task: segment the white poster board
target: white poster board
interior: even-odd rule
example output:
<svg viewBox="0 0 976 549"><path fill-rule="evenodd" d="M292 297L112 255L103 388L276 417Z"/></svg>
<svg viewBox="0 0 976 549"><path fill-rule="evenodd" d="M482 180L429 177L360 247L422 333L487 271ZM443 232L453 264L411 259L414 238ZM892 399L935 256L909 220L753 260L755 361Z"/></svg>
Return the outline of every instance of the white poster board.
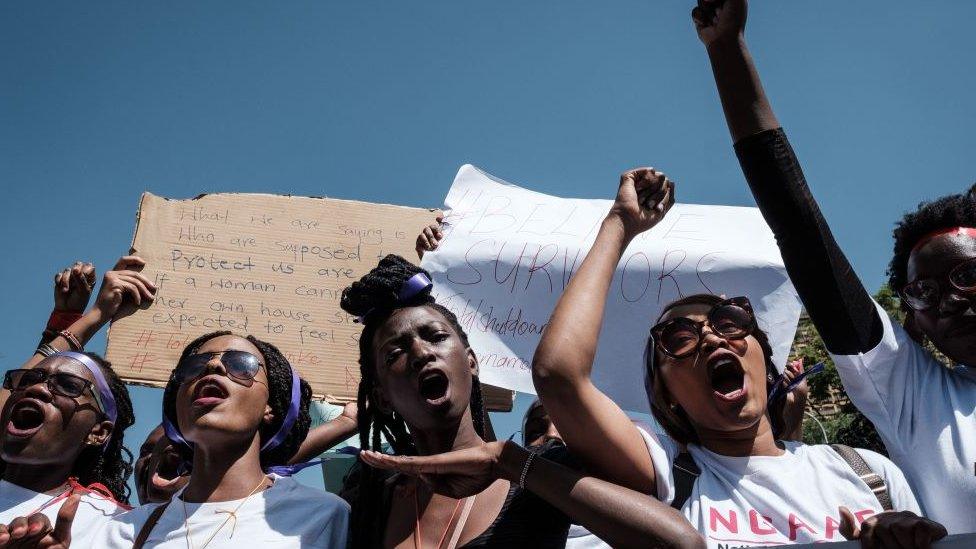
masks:
<svg viewBox="0 0 976 549"><path fill-rule="evenodd" d="M444 238L437 251L426 254L422 265L433 273L436 300L456 313L479 357L483 382L534 394L530 371L532 356L557 299L584 258L612 201L561 198L538 193L502 181L470 165L463 165L459 171L445 201ZM644 413L649 410L643 384L643 354L648 332L663 306L679 297L699 293L749 296L761 327L769 334L776 364L782 369L794 337L801 305L786 272L772 233L756 208L676 204L659 226L637 237L626 251L614 277L594 369L594 381L625 409ZM608 182L599 190L610 197L616 192L615 182Z"/></svg>

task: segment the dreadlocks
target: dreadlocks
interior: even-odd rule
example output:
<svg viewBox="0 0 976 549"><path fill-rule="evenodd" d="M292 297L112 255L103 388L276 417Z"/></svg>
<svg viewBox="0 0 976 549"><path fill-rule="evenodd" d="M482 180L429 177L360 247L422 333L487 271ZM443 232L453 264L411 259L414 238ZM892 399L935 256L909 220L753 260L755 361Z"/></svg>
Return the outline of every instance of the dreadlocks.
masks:
<svg viewBox="0 0 976 549"><path fill-rule="evenodd" d="M372 362L371 348L376 331L394 311L402 308L426 306L441 314L451 325L466 347L470 346L466 334L453 313L445 307L435 302L428 289L406 300L400 300L398 296L402 285L414 275L422 273L429 277L429 273L399 256L391 254L382 259L376 267L343 291L340 305L345 311L362 319L364 328L359 340L360 356L359 360L361 377L357 398L358 410L357 422L361 449L382 451L382 437L386 438L396 455L415 455L417 450L412 437L403 418L394 411L384 412L372 400L376 382L376 372ZM383 516L383 474L362 463L358 481L358 489L350 492L354 494L352 504L352 547L365 547L373 544L368 539L380 534L372 522ZM471 416L477 433L485 439L485 411L480 383L475 375L473 380L470 399Z"/></svg>
<svg viewBox="0 0 976 549"><path fill-rule="evenodd" d="M251 336L245 336L247 340L253 344L261 353L267 374L269 393L268 403L273 410L274 420L269 424L263 424L260 428L260 437L263 441L272 438L283 422L290 405L292 376L290 363L275 346ZM260 462L263 468L276 465L284 465L297 451L307 435L311 423L309 408L312 392L310 385L305 380L300 378L301 402L297 419L284 441L276 447L261 453ZM177 426L176 395L179 387L175 367L166 386L163 398L163 411L173 424ZM236 335L228 331L217 331L199 337L186 346L180 358L181 361L194 354L208 341L221 336ZM192 450L181 444L173 444L187 463L192 463Z"/></svg>
<svg viewBox="0 0 976 549"><path fill-rule="evenodd" d="M112 368L110 363L95 353L85 353L99 365L116 402L117 416L110 439L106 446L98 446L86 447L79 456L75 463L72 474L78 477L80 483L86 486L92 483L100 483L110 490L116 500L125 504L129 503L130 490L127 481L133 470L133 455L124 445L124 431L134 423L134 414L132 404L127 387Z"/></svg>

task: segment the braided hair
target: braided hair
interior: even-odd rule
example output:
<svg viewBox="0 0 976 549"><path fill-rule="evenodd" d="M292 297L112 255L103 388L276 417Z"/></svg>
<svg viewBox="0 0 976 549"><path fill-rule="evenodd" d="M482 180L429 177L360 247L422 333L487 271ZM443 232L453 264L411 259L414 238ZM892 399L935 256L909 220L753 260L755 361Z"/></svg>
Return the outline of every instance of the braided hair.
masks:
<svg viewBox="0 0 976 549"><path fill-rule="evenodd" d="M125 504L129 504L130 489L126 481L133 472L133 454L124 446L124 431L133 424L135 420L133 408L127 387L115 372L110 363L98 355L90 352L85 354L97 363L100 367L116 403L117 415L111 438L105 446L90 446L85 448L76 460L72 474L78 477L80 483L86 486L92 483L100 483L110 490L116 500Z"/></svg>
<svg viewBox="0 0 976 549"><path fill-rule="evenodd" d="M893 232L894 242L894 253L888 267L889 287L897 293L907 284L907 266L912 250L921 239L935 231L957 227L976 227L976 183L969 190L964 193L945 196L930 202L922 202L915 211L907 214L898 223Z"/></svg>
<svg viewBox="0 0 976 549"><path fill-rule="evenodd" d="M259 431L262 442L273 437L283 423L290 405L292 376L290 363L276 346L249 335L243 338L253 344L261 353L267 374L269 395L268 403L274 413L274 420L269 424L261 424ZM303 379L299 377L301 398L299 414L289 433L280 445L261 453L260 460L262 468L278 465L285 465L295 454L306 437L311 423L309 409L312 393L310 385ZM180 384L176 377L175 367L163 393L163 412L173 425L177 425L176 397ZM180 358L180 362L194 354L208 341L221 336L236 335L229 331L217 331L199 337L187 345ZM174 446L188 465L192 463L193 451L185 445L174 442Z"/></svg>
<svg viewBox="0 0 976 549"><path fill-rule="evenodd" d="M127 387L115 372L110 363L96 353L86 352L85 354L99 366L115 401L117 410L117 416L110 439L106 445L85 446L76 459L71 470L70 476L77 477L79 483L85 486L95 483L103 485L110 491L117 502L128 505L130 493L127 481L133 470L133 454L124 446L124 431L133 424L135 419L132 404ZM0 475L7 464L0 460Z"/></svg>
<svg viewBox="0 0 976 549"><path fill-rule="evenodd" d="M359 361L361 378L357 396L358 412L357 421L361 449L382 451L382 437L386 438L396 455L417 455L417 448L402 416L394 411L382 411L372 398L377 384L377 374L371 358L373 341L376 332L396 310L408 307L428 307L442 315L451 325L466 347L470 347L467 336L454 313L436 302L428 289L405 300L398 299L401 286L419 272L429 277L429 273L400 256L391 254L383 258L377 266L359 280L343 290L340 305L343 310L362 319L364 328L359 340L360 357ZM358 490L347 486L344 490L352 495L352 547L364 547L374 545L384 535L375 526L375 520L385 515L382 493L384 477L382 473L364 464L359 464L361 468L357 474ZM486 413L479 379L474 375L470 398L471 417L476 431L482 438L486 438Z"/></svg>

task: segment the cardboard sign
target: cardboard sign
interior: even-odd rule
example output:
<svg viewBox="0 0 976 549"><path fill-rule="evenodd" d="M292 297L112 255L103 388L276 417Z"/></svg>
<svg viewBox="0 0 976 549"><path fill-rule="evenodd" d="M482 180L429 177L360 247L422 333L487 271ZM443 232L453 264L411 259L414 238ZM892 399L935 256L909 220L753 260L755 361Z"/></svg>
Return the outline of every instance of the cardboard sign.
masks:
<svg viewBox="0 0 976 549"><path fill-rule="evenodd" d="M426 254L422 263L434 276L436 300L457 314L480 358L482 379L487 383L519 391L534 392L530 373L532 356L557 300L585 257L613 201L558 198L527 190L497 179L467 164L460 169L445 201L444 239L436 252ZM782 370L795 333L801 304L786 272L773 236L757 209L750 208L676 204L659 225L637 237L625 252L613 280L594 368L594 381L626 410L649 411L644 385L644 351L649 332L663 306L680 297L700 293L747 297L752 301L760 326L770 335L775 361ZM616 181L609 181L602 188L609 197L616 193Z"/></svg>
<svg viewBox="0 0 976 549"><path fill-rule="evenodd" d="M338 307L342 289L376 266L378 259L392 252L414 260L416 237L437 215L431 210L332 199L254 194L209 194L190 200L169 200L145 192L140 204L132 251L147 261L145 272L158 286L158 296L151 306L111 325L107 356L125 381L163 387L184 347L197 336L221 329L251 335L276 345L311 385L315 395L336 402L355 400L359 379L358 342L361 326Z"/></svg>

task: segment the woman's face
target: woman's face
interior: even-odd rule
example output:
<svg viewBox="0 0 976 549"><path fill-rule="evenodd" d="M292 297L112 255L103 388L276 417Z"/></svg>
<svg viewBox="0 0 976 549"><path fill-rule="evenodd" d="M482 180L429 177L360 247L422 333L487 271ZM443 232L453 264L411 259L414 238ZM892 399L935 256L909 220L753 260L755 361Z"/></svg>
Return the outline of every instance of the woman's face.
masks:
<svg viewBox="0 0 976 549"><path fill-rule="evenodd" d="M107 441L111 433L111 423L105 420L91 391L96 388L86 389L79 397L70 397L53 393L46 382L39 382L20 390L12 391L0 415L4 431L0 434L0 456L9 463L36 465L73 463L86 445L100 445ZM72 374L93 383L93 378L89 370L79 362L65 357L52 357L44 360L33 368L53 375L58 372Z"/></svg>
<svg viewBox="0 0 976 549"><path fill-rule="evenodd" d="M684 410L697 431L701 433L703 429L722 432L736 431L754 426L765 413L767 404L767 373L765 356L759 343L752 335L736 340L727 340L715 334L707 323L704 328L699 353L683 359L671 358L656 350L656 362L660 378L664 381L671 404L676 404ZM670 309L661 321L682 316L700 322L705 321L711 306L704 304L690 304Z"/></svg>
<svg viewBox="0 0 976 549"><path fill-rule="evenodd" d="M178 476L180 464L182 459L165 434L162 424L150 432L140 448L139 456L134 465L134 480L136 485L138 499L141 504L167 502L181 488L188 482L189 476Z"/></svg>
<svg viewBox="0 0 976 549"><path fill-rule="evenodd" d="M948 234L935 237L910 255L907 267L907 280L933 279L939 284L942 299L937 305L922 311L911 311L917 327L942 352L952 360L967 365L976 365L976 312L973 308L975 296L955 290L948 282L949 271L964 261L976 258L976 240L966 235L952 235Z"/></svg>
<svg viewBox="0 0 976 549"><path fill-rule="evenodd" d="M463 342L451 324L442 314L427 306L399 308L377 329L373 339L373 361L378 383L378 396L383 405L401 414L412 429L431 430L443 428L445 420L458 421L468 409L472 385L472 376L477 374L477 362L474 354Z"/></svg>
<svg viewBox="0 0 976 549"><path fill-rule="evenodd" d="M231 334L210 339L199 348L197 353L220 353L231 350L247 352L257 357L261 365L253 380L241 380L229 376L219 354L212 355L201 375L184 381L176 391L176 411L179 428L185 438L193 443L205 445L253 439L262 424L273 420L271 408L268 404L269 392L265 359L257 348L246 339Z"/></svg>

